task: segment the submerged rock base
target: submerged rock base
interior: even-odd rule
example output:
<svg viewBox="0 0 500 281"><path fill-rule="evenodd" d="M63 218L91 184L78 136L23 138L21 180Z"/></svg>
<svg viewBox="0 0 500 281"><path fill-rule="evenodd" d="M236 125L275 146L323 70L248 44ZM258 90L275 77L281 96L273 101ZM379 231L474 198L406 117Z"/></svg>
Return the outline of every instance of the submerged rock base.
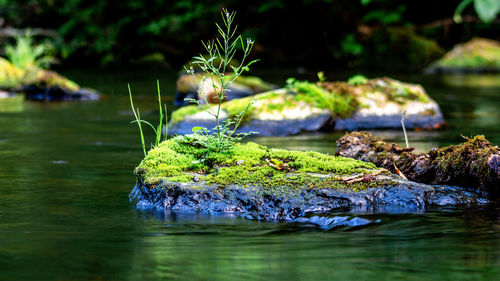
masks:
<svg viewBox="0 0 500 281"><path fill-rule="evenodd" d="M329 188L313 188L296 191L292 189L281 193L271 193L263 187L243 187L232 185L225 188L220 188L216 186L205 186L194 183L170 183L154 187L140 182L136 184L130 195L131 201L136 201L138 209L158 209L176 212L199 212L207 214L237 214L249 219L266 220L278 220L308 222L312 218L304 218L308 215L317 214L325 214L337 210L348 208L380 209L386 212L412 212L426 209L430 207L449 206L470 206L487 203L480 195L458 187L444 187L419 184L394 178L398 183L394 185L368 189L356 192ZM324 222L320 224L330 225Z"/></svg>

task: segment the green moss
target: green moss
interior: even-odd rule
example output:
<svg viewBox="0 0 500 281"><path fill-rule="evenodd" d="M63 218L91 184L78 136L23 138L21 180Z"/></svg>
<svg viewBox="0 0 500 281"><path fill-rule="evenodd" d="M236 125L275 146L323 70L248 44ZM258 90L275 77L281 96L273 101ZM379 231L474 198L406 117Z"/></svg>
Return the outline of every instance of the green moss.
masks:
<svg viewBox="0 0 500 281"><path fill-rule="evenodd" d="M296 81L288 86L288 92L282 91L271 91L250 97L240 99L232 100L223 104L222 107L232 117L242 112L251 101L263 101L257 105L252 105L247 112L245 118L248 119L253 115L264 112L270 113L274 112L279 113L288 108L295 108L301 103L305 103L317 108L323 109L327 109L331 112L333 116L342 117L350 116L356 107L352 96L344 95L340 95L334 92L330 92L313 83L300 81Z"/></svg>
<svg viewBox="0 0 500 281"><path fill-rule="evenodd" d="M287 80L287 85L286 89L273 90L252 96L229 101L222 104L221 108L228 113L229 117L233 118L243 112L249 104L251 104L243 119L243 123L262 113L273 115L277 117L287 118L285 110L311 106L312 108L329 110L334 118L345 118L351 116L355 110L366 105L363 101L372 100L398 103L402 105L415 100L425 103L432 101L421 86L402 82L389 78L377 78L365 81L363 77L358 77L356 85L352 85L347 82L328 82L312 83L304 81L297 81L292 78ZM185 116L192 115L203 109L193 105L174 111L172 115L172 124L182 121Z"/></svg>
<svg viewBox="0 0 500 281"><path fill-rule="evenodd" d="M460 174L464 174L472 172L478 175L478 178L488 179L490 176L491 169L489 169L488 160L489 156L498 152L499 150L497 146L492 146L490 142L482 135L480 135L467 140L467 142L457 145L453 145L439 149L437 152L437 156L436 160L437 165L445 175L452 175L460 179Z"/></svg>
<svg viewBox="0 0 500 281"><path fill-rule="evenodd" d="M425 103L431 102L432 101L425 91L420 85L405 83L386 77L383 78L376 78L365 81L363 84L354 85L344 82L322 82L321 87L331 92L336 92L340 96L350 97L352 99L351 108L359 107L361 108L367 106L364 101L393 102L403 105L416 100Z"/></svg>
<svg viewBox="0 0 500 281"><path fill-rule="evenodd" d="M356 75L355 75L349 78L347 82L350 85L356 86L360 85L363 85L367 83L369 79L363 75L358 75L360 74Z"/></svg>
<svg viewBox="0 0 500 281"><path fill-rule="evenodd" d="M500 42L482 38L475 38L470 41L463 44L460 44L455 47L441 59L438 61L438 65L446 67L471 68L487 68L491 67L496 68L500 67Z"/></svg>
<svg viewBox="0 0 500 281"><path fill-rule="evenodd" d="M23 79L22 83L25 85L31 85L36 86L40 88L47 88L58 87L67 90L72 91L76 91L80 88L76 83L60 75L53 71L39 69L35 69L27 72Z"/></svg>
<svg viewBox="0 0 500 281"><path fill-rule="evenodd" d="M75 91L79 89L79 86L74 82L54 72L37 68L23 69L16 67L7 60L0 58L0 88L8 89L30 85L45 88L57 87L71 91Z"/></svg>
<svg viewBox="0 0 500 281"><path fill-rule="evenodd" d="M268 83L264 81L258 77L252 76L239 76L234 82L241 85L245 86L251 89L255 92L259 93L260 92L269 91L276 87L275 85Z"/></svg>
<svg viewBox="0 0 500 281"><path fill-rule="evenodd" d="M199 106L195 105L187 105L189 106L185 106L178 109L173 112L172 113L170 123L171 121L173 125L174 124L181 122L187 116L193 115L199 112L200 112L200 110Z"/></svg>
<svg viewBox="0 0 500 281"><path fill-rule="evenodd" d="M249 119L253 115L265 111L271 111L270 106L272 107L273 103L268 101L281 97L279 93L272 91L262 93L254 96L237 99L232 100L222 104L221 108L227 112L230 118L232 118L242 113L250 103L262 100L266 100L268 102L263 103L263 106L257 107L251 104L243 119Z"/></svg>
<svg viewBox="0 0 500 281"><path fill-rule="evenodd" d="M7 89L15 87L20 85L26 71L15 66L5 59L0 57L0 88Z"/></svg>
<svg viewBox="0 0 500 281"><path fill-rule="evenodd" d="M333 116L340 117L349 117L356 108L356 104L351 95L344 95L335 91L325 89L314 83L300 81L296 81L288 86L297 93L293 99L299 101L304 101L312 105L322 109L327 109L331 112Z"/></svg>
<svg viewBox="0 0 500 281"><path fill-rule="evenodd" d="M299 172L322 173L328 173L328 172L345 175L354 173L355 172L366 172L367 169L375 169L376 167L372 164L357 161L353 159L336 156L332 156L312 151L305 152L284 150L280 149L275 149L269 152L270 159L279 159L285 163L288 163L289 167Z"/></svg>
<svg viewBox="0 0 500 281"><path fill-rule="evenodd" d="M315 152L290 151L279 149L271 149L252 142L242 144L238 143L234 145L233 149L225 153L215 153L200 145L199 139L204 136L189 135L176 137L162 143L157 147L151 150L137 168L135 172L146 184L155 185L161 182L192 182L197 177L209 184L216 184L221 187L236 184L243 186L257 185L272 188L284 187L295 188L341 188L360 189L381 183L373 182L365 182L348 185L344 184L340 179L335 179L332 175L342 176L356 174L366 174L374 171L376 167L372 164L348 158L327 155Z"/></svg>

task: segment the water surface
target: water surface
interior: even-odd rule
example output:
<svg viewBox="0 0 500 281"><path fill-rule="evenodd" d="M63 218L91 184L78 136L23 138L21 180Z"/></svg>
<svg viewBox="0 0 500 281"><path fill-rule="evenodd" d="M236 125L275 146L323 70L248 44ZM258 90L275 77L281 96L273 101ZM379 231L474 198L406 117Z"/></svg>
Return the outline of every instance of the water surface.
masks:
<svg viewBox="0 0 500 281"><path fill-rule="evenodd" d="M0 280L7 280L250 280L492 280L500 278L500 208L496 204L474 209L442 209L419 213L388 214L384 215L361 213L351 215L381 222L358 228L341 228L325 231L312 226L275 222L257 222L229 216L210 216L138 211L128 201L128 195L135 181L133 169L143 157L137 132L133 124L125 83L130 82L143 117L153 122L156 117L155 80L160 79L166 103L171 104L176 72L149 70L109 70L81 69L62 72L84 85L95 88L104 93L104 99L97 102L25 103L24 111L17 113L0 113ZM409 134L410 144L423 151L429 148L462 141L461 135L485 134L494 144L500 144L500 130L497 124L500 116L500 87L493 86L476 88L456 83L452 85L439 77L417 75L395 76L400 79L422 83L434 99L440 103L449 125L446 130L434 132L413 132ZM254 137L254 141L274 147L334 153L336 140L343 132L283 138ZM402 131L373 131L389 141L404 142ZM286 74L266 73L268 79L281 84ZM327 77L343 79L350 75L332 73Z"/></svg>

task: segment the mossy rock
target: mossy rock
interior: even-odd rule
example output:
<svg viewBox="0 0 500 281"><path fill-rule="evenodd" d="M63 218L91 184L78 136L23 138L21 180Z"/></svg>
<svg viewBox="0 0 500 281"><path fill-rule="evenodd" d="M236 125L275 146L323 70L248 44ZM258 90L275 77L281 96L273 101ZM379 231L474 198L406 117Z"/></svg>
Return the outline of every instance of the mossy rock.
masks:
<svg viewBox="0 0 500 281"><path fill-rule="evenodd" d="M355 206L421 209L434 205L475 204L484 200L480 197L451 188L444 192L439 188L403 180L372 164L352 159L313 152L290 151L281 149L273 149L253 143L235 144L231 150L223 153L217 153L205 148L206 137L198 135L186 135L167 140L151 150L135 170L138 179L137 184L131 194L131 198L139 201L138 206L145 208L158 208L176 211L219 213L238 213L248 217L259 219L280 219L291 220L312 213L325 213L335 209Z"/></svg>
<svg viewBox="0 0 500 281"><path fill-rule="evenodd" d="M387 169L396 173L396 166L409 180L430 184L442 184L463 186L475 190L485 191L497 198L500 194L500 149L493 145L482 136L476 136L468 139L463 143L440 148L434 148L426 153L414 153L412 148L403 148L396 144L388 143L377 137L372 137L369 133L361 132L353 132L345 135L337 141L337 155L365 161Z"/></svg>
<svg viewBox="0 0 500 281"><path fill-rule="evenodd" d="M217 103L216 93L214 91L212 83L218 84L217 79L212 76L204 74L183 74L178 79L176 83L177 89L176 96L174 102L175 106L183 106L191 104L187 101L185 101L186 98L190 98L200 100L201 102L205 102L204 98L199 95L200 91L205 95L209 103ZM223 101L227 101L239 98L250 96L277 88L278 87L261 79L261 78L253 76L239 76L229 87L229 88Z"/></svg>
<svg viewBox="0 0 500 281"><path fill-rule="evenodd" d="M20 86L23 79L26 71L15 66L5 59L0 57L0 89L11 89Z"/></svg>
<svg viewBox="0 0 500 281"><path fill-rule="evenodd" d="M425 71L429 73L436 73L440 72L447 73L458 73L491 72L497 73L500 72L500 42L494 40L482 38L475 38L467 42L456 46L439 60L434 63Z"/></svg>
<svg viewBox="0 0 500 281"><path fill-rule="evenodd" d="M37 68L27 69L20 69L12 64L4 58L0 58L0 89L17 92L24 92L27 99L42 100L95 100L100 97L94 90L80 88L76 83L52 71Z"/></svg>
<svg viewBox="0 0 500 281"><path fill-rule="evenodd" d="M341 93L348 93L354 96L358 104L357 110L350 116L346 118L337 118L334 130L348 130L350 131L364 129L397 129L401 128L401 121L402 113L405 112L405 127L409 129L437 129L443 126L444 120L438 104L429 96L421 85L402 82L388 77L369 79L365 84L357 85L349 85L349 83L340 83L326 84L325 87L330 87L335 91Z"/></svg>
<svg viewBox="0 0 500 281"><path fill-rule="evenodd" d="M427 94L420 85L405 83L389 78L375 78L355 85L347 82L327 82L315 83L295 81L283 89L274 90L249 97L233 100L223 103L220 120L225 120L237 116L252 102L238 131L243 132L257 132L263 136L291 135L307 132L342 130L353 130L361 128L399 128L402 112L406 112L406 128L437 128L444 123L439 107ZM192 105L173 111L168 131L172 134L190 134L192 127L203 126L210 129L215 127L215 118L206 112L207 109L213 111L215 106L206 105L203 107Z"/></svg>

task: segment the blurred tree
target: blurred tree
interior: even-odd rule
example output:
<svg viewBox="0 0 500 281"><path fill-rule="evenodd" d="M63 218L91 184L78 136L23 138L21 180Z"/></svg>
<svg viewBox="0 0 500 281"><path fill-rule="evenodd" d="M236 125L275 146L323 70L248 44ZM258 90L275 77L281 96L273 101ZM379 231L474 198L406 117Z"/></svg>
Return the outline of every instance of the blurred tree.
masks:
<svg viewBox="0 0 500 281"><path fill-rule="evenodd" d="M475 5L460 4L462 0L441 0L437 6L434 0L279 0L253 1L231 0L220 1L210 0L203 1L189 0L169 1L154 0L0 0L0 27L55 29L59 37L51 40L67 63L125 63L145 61L165 61L176 67L181 65L199 51L199 40L213 38L212 24L216 21L219 11L224 7L238 12L239 31L245 36L256 40L255 55L262 59L261 66L278 63L282 66L314 65L320 62L326 67L362 64L368 56L386 56L391 54L391 47L387 45L386 51L374 51L373 48L384 49L384 44L399 44L407 39L392 40L387 31L396 30L399 38L406 33L416 34L415 49L426 40L436 40L441 45L448 47L477 35L499 39L500 27L494 19L498 13L498 0L464 0ZM458 5L465 6L458 11L469 15L473 5L481 19L487 19L489 23L475 22L464 16L464 24L454 24L452 17ZM401 61L403 65L412 63L404 57ZM381 33L377 40L372 35ZM412 57L413 61L422 59Z"/></svg>

